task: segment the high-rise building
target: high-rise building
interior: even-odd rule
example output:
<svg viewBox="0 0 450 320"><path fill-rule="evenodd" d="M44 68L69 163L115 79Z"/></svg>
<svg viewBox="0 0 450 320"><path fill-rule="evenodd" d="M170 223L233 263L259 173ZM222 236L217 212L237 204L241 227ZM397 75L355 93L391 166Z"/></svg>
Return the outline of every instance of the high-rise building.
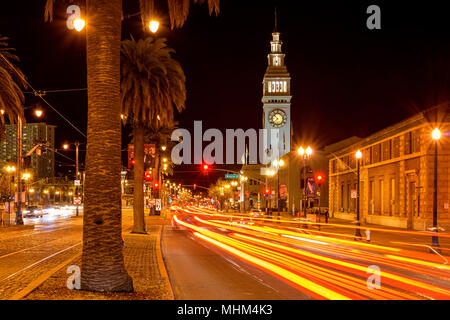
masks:
<svg viewBox="0 0 450 320"><path fill-rule="evenodd" d="M35 179L50 177L54 177L55 158L54 154L55 134L55 126L44 123L25 123L23 126L23 144L22 153L24 158L30 150L31 151L37 143L48 143L48 148L43 149L40 155L33 152L30 157L31 159L31 170ZM17 163L17 125L6 125L6 136L4 140L0 142L0 161L1 169L5 163Z"/></svg>

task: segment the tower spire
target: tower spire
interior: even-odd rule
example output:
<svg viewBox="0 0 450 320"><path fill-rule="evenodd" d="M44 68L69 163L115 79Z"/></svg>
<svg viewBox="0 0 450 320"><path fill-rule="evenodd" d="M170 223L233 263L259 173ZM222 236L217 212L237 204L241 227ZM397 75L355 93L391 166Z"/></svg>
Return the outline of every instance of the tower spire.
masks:
<svg viewBox="0 0 450 320"><path fill-rule="evenodd" d="M275 25L274 32L278 32L277 27L277 7L275 7Z"/></svg>

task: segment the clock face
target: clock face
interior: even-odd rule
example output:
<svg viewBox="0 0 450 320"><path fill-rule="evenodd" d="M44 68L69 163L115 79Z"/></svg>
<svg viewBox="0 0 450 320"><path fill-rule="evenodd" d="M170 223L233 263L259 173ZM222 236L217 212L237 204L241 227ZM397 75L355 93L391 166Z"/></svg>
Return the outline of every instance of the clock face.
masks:
<svg viewBox="0 0 450 320"><path fill-rule="evenodd" d="M279 109L274 109L276 110L271 111L269 115L269 121L272 126L278 128L284 126L287 120L287 116L286 116L285 112Z"/></svg>

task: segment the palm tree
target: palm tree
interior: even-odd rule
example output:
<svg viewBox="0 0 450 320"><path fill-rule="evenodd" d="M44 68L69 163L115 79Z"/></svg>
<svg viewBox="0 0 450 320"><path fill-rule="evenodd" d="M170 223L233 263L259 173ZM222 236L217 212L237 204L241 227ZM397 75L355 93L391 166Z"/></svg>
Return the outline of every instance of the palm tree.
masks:
<svg viewBox="0 0 450 320"><path fill-rule="evenodd" d="M101 291L133 291L132 280L127 273L124 266L122 249L121 200L121 183L120 179L121 161L120 52L122 9L122 0L96 0L86 2L87 74L88 96L88 118L84 214L83 221L83 245L81 279L81 287L86 290ZM179 0L167 0L172 28L181 27L187 18L191 1ZM154 14L155 0L140 0L141 15L143 21ZM46 0L45 19L52 21L54 0ZM210 13L219 11L219 0L208 0ZM194 2L204 2L204 0L194 0Z"/></svg>
<svg viewBox="0 0 450 320"><path fill-rule="evenodd" d="M7 47L9 38L0 36L0 141L4 138L5 130L5 117L8 117L10 123L16 122L19 117L23 119L23 108L24 96L20 86L25 87L25 75L12 63L19 60L17 56L12 53L15 49Z"/></svg>
<svg viewBox="0 0 450 320"><path fill-rule="evenodd" d="M156 128L172 124L174 116L174 107L180 112L184 109L186 97L185 76L180 64L172 58L173 49L167 47L166 40L149 37L143 40L135 41L134 39L122 41L121 58L121 91L122 113L130 122L130 116L133 127L135 160L134 171L134 203L133 207L134 221L133 233L145 233L143 184L144 168L144 136L146 127ZM159 177L158 172L158 160L154 175L154 179Z"/></svg>

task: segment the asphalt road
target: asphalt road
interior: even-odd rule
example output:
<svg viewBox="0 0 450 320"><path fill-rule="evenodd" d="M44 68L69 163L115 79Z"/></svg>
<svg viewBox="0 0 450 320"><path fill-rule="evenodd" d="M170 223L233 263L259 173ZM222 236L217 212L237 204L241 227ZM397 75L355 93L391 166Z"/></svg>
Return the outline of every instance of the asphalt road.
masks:
<svg viewBox="0 0 450 320"><path fill-rule="evenodd" d="M309 295L305 294L263 271L241 262L230 256L194 239L189 231L166 226L163 232L162 245L163 254L176 300L259 300L312 299Z"/></svg>

